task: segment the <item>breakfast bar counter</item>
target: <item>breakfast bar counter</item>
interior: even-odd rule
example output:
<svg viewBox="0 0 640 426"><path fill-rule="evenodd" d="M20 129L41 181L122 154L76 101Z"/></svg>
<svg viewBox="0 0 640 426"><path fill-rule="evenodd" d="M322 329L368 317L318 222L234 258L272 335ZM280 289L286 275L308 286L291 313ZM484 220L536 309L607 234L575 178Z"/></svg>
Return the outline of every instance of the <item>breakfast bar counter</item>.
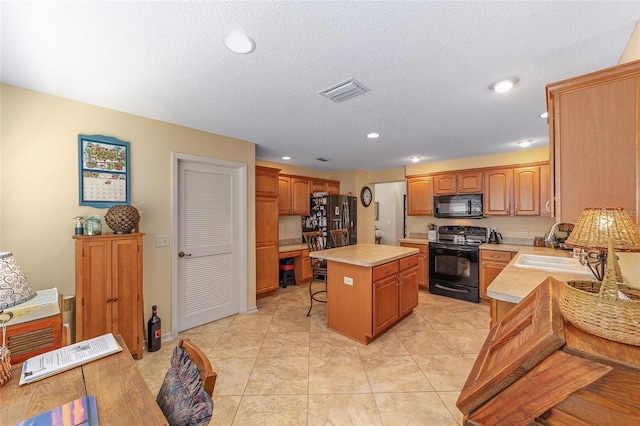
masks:
<svg viewBox="0 0 640 426"><path fill-rule="evenodd" d="M327 260L327 328L366 345L413 311L418 303L418 249L402 247L371 244L358 244L349 246L312 252L310 257Z"/></svg>

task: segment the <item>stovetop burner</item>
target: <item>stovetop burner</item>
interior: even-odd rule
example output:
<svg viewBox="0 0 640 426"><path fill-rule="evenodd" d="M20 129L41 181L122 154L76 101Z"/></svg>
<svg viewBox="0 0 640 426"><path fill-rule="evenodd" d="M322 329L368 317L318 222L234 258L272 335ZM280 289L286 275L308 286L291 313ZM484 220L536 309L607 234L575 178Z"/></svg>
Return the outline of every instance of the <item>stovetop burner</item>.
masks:
<svg viewBox="0 0 640 426"><path fill-rule="evenodd" d="M487 240L487 228L483 227L467 226L440 226L438 229L438 241L442 243L447 243L459 245L476 246L486 242Z"/></svg>

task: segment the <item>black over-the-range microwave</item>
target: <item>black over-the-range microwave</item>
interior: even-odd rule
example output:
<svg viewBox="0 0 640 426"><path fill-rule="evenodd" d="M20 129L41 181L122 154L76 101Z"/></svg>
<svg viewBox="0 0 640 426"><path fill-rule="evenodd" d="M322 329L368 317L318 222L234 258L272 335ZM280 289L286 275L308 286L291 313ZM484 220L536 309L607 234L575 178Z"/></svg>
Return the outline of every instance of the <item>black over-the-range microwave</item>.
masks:
<svg viewBox="0 0 640 426"><path fill-rule="evenodd" d="M444 218L477 218L479 219L483 217L483 194L460 194L458 195L444 195L434 196L434 216Z"/></svg>

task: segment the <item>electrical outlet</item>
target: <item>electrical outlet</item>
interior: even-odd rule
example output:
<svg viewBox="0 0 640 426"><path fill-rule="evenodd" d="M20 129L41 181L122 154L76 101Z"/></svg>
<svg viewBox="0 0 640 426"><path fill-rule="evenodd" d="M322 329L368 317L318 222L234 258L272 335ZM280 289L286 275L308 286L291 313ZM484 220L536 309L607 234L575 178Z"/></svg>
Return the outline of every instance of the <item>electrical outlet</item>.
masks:
<svg viewBox="0 0 640 426"><path fill-rule="evenodd" d="M167 235L158 235L156 238L156 247L165 247L169 245L169 236Z"/></svg>
<svg viewBox="0 0 640 426"><path fill-rule="evenodd" d="M524 237L528 236L529 233L528 228L522 228L522 236L526 236Z"/></svg>
<svg viewBox="0 0 640 426"><path fill-rule="evenodd" d="M353 286L353 278L349 277L344 277L344 284L345 284Z"/></svg>

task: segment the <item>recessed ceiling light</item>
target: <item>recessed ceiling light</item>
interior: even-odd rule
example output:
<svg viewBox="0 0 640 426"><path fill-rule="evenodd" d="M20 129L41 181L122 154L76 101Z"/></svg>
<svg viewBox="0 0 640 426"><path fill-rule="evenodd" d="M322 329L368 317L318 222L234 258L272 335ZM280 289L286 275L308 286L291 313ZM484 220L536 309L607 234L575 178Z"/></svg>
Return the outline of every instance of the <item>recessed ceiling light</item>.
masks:
<svg viewBox="0 0 640 426"><path fill-rule="evenodd" d="M548 112L545 112L541 114L538 116L541 118L548 118Z"/></svg>
<svg viewBox="0 0 640 426"><path fill-rule="evenodd" d="M413 156L415 157L410 157L410 160L415 163L420 161L421 157L417 156Z"/></svg>
<svg viewBox="0 0 640 426"><path fill-rule="evenodd" d="M502 80L492 84L487 87L491 90L500 93L506 92L510 90L519 82L519 78L515 77L510 78Z"/></svg>
<svg viewBox="0 0 640 426"><path fill-rule="evenodd" d="M255 43L252 39L242 32L238 31L234 31L224 36L224 43L227 48L232 51L236 53L245 54L253 52L255 49Z"/></svg>
<svg viewBox="0 0 640 426"><path fill-rule="evenodd" d="M282 160L289 160L292 158L288 156L284 156L283 155Z"/></svg>
<svg viewBox="0 0 640 426"><path fill-rule="evenodd" d="M373 132L368 134L367 133L367 138L372 139L378 138L380 135L380 134Z"/></svg>
<svg viewBox="0 0 640 426"><path fill-rule="evenodd" d="M530 146L533 142L533 139L529 139L527 140L523 140L516 142L516 144L523 148L526 147Z"/></svg>

